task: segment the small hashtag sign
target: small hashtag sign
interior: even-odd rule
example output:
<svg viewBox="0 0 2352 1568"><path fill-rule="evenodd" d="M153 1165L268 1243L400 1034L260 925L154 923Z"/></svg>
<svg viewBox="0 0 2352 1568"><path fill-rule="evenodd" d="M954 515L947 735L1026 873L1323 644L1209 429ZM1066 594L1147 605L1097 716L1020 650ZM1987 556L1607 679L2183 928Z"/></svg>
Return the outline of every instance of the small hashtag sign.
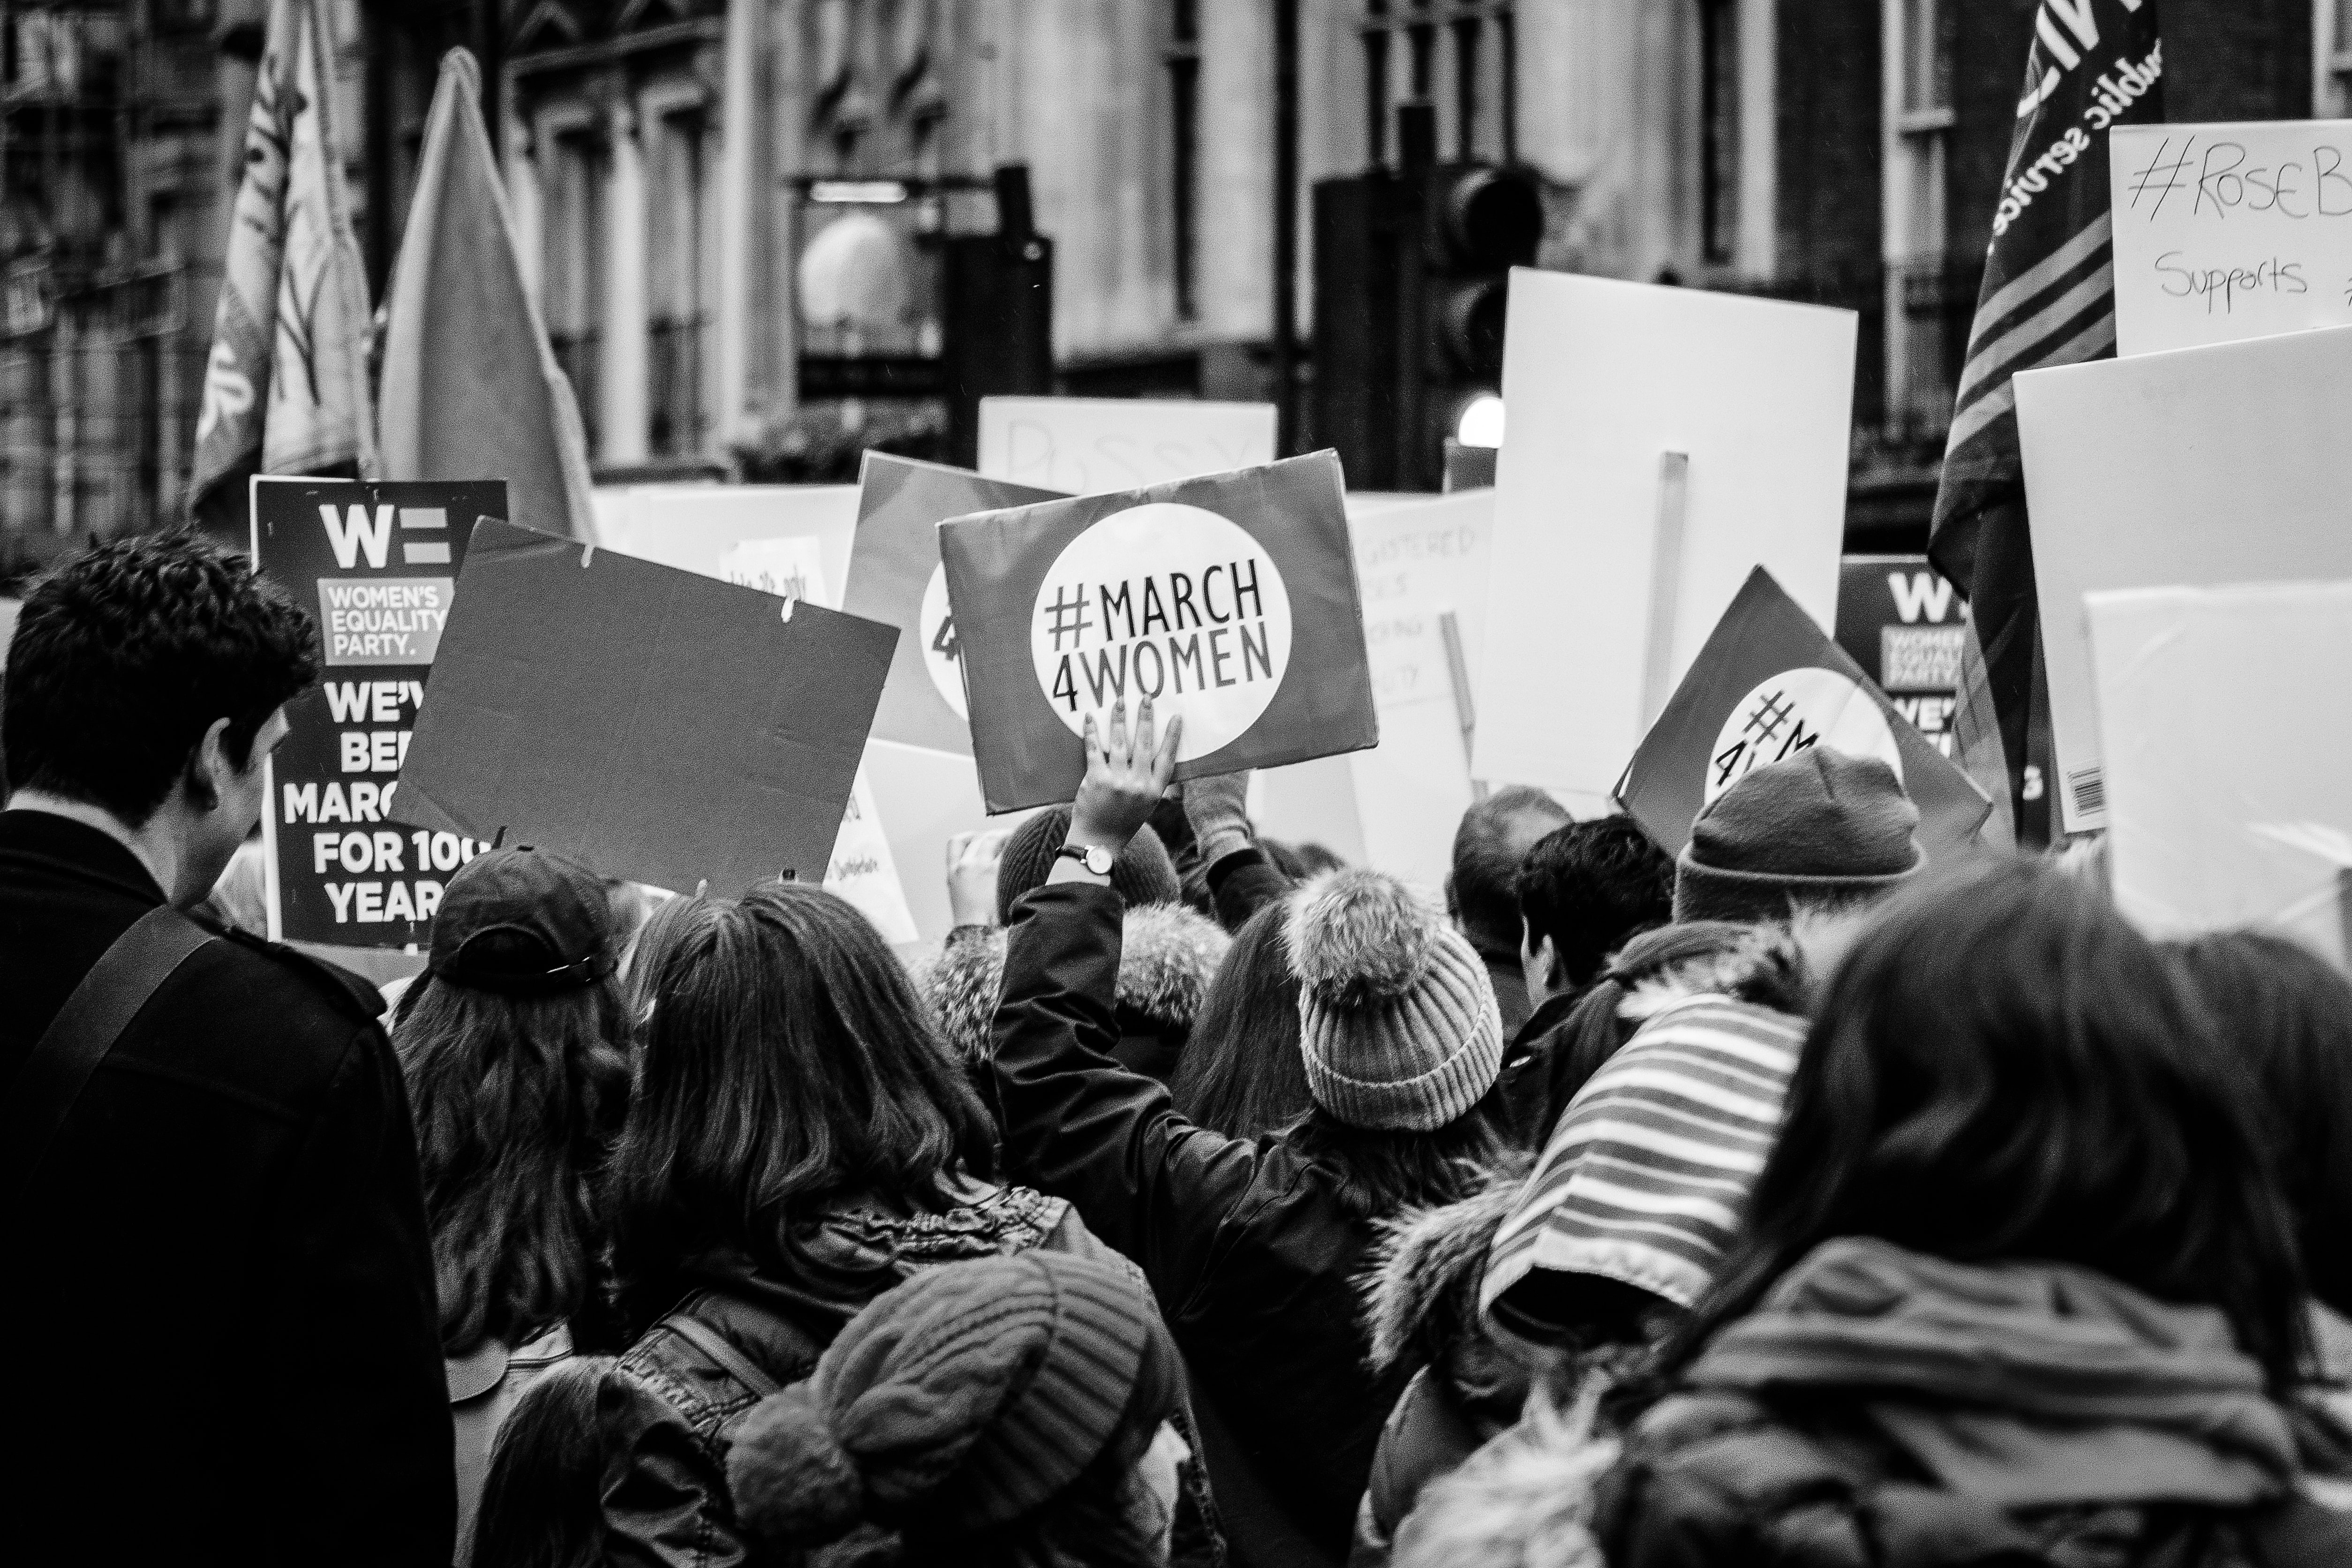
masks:
<svg viewBox="0 0 2352 1568"><path fill-rule="evenodd" d="M2158 213L2170 194L2185 187L2183 177L2188 167L2195 138L2186 139L2179 154L2167 159L2172 149L2169 139L2162 141L2153 159L2133 175L2130 189L2131 205L2137 211L2143 193L2154 192L2154 202L2149 210L2151 217Z"/></svg>
<svg viewBox="0 0 2352 1568"><path fill-rule="evenodd" d="M1090 627L1087 613L1087 600L1085 584L1076 584L1076 595L1074 601L1070 596L1070 587L1066 585L1057 588L1055 599L1047 608L1050 616L1049 629L1055 651L1063 651L1066 634L1075 643L1080 641Z"/></svg>
<svg viewBox="0 0 2352 1568"><path fill-rule="evenodd" d="M1743 728L1744 731L1761 731L1758 741L1759 746L1769 742L1777 734L1793 710L1793 705L1779 690L1765 695L1756 712L1750 715Z"/></svg>

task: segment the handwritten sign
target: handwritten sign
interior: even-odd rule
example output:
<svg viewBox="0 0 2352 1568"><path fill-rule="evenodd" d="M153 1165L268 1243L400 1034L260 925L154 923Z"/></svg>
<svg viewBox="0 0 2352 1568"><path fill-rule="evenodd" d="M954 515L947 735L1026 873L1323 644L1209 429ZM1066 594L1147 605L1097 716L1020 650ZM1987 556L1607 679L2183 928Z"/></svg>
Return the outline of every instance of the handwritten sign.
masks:
<svg viewBox="0 0 2352 1568"><path fill-rule="evenodd" d="M2352 120L2116 127L2110 135L2117 353L2126 356L2352 322Z"/></svg>
<svg viewBox="0 0 2352 1568"><path fill-rule="evenodd" d="M1181 400L992 397L982 399L978 469L983 476L1076 494L1120 490L1270 463L1275 459L1276 417L1273 405Z"/></svg>

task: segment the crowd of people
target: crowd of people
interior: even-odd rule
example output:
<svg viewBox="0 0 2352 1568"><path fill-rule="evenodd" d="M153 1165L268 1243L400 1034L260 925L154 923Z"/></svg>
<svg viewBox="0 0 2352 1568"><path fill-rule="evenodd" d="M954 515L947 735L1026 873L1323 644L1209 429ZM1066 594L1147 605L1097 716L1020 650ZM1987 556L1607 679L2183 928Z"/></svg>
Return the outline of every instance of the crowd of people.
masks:
<svg viewBox="0 0 2352 1568"><path fill-rule="evenodd" d="M2335 1226L2352 1218L2352 982L2293 942L2247 931L2156 942L2114 910L2092 861L1999 853L1930 868L1895 773L1821 746L1751 773L1708 804L1673 858L1625 816L1577 820L1539 790L1488 794L1461 821L1444 904L1381 872L1255 833L1243 776L1174 779L1178 729L1143 702L1089 727L1076 801L950 848L951 936L911 968L846 901L792 881L730 897L659 897L532 847L488 849L450 879L422 972L394 996L198 910L257 824L265 760L319 658L310 617L240 558L177 536L94 547L33 590L7 652L0 851L0 1110L13 1267L1 1297L25 1427L5 1480L23 1560L700 1568L774 1563L1047 1568L2316 1568L2352 1563L2352 1268Z"/></svg>

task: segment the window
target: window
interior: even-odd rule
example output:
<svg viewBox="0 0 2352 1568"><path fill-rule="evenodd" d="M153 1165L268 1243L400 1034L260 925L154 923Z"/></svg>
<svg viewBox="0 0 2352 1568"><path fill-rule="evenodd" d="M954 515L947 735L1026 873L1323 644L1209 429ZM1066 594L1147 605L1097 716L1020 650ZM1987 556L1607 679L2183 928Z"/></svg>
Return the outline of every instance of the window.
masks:
<svg viewBox="0 0 2352 1568"><path fill-rule="evenodd" d="M703 404L706 185L704 115L698 109L662 114L656 121L654 179L648 193L655 220L648 234L650 448L655 456L681 456L698 451L704 433Z"/></svg>
<svg viewBox="0 0 2352 1568"><path fill-rule="evenodd" d="M1702 258L1712 265L1731 262L1738 233L1740 166L1740 57L1738 0L1701 0L1699 14L1701 227Z"/></svg>
<svg viewBox="0 0 2352 1568"><path fill-rule="evenodd" d="M552 177L549 180L545 213L545 303L551 349L572 384L592 453L599 448L598 352L604 305L604 190L608 163L603 144L593 131L583 128L561 133L553 139Z"/></svg>
<svg viewBox="0 0 2352 1568"><path fill-rule="evenodd" d="M1367 0L1360 33L1364 49L1369 162L1381 166L1390 162L1395 110L1404 102L1428 102L1437 109L1440 154L1462 161L1508 159L1515 155L1515 37L1510 0Z"/></svg>
<svg viewBox="0 0 2352 1568"><path fill-rule="evenodd" d="M2352 112L2352 0L2317 0L2319 89L2315 101L2315 114L2338 117Z"/></svg>
<svg viewBox="0 0 2352 1568"><path fill-rule="evenodd" d="M1187 321L1197 317L1198 133L1200 56L1197 0L1173 0L1166 62L1170 83L1172 271L1176 315Z"/></svg>
<svg viewBox="0 0 2352 1568"><path fill-rule="evenodd" d="M1884 0L1885 47L1888 51L1886 117L1887 205L1884 219L1886 410L1890 424L1932 437L1948 420L1974 302L1973 272L1947 258L1947 147L1953 122L1952 91L1953 30L1958 11L1951 0Z"/></svg>

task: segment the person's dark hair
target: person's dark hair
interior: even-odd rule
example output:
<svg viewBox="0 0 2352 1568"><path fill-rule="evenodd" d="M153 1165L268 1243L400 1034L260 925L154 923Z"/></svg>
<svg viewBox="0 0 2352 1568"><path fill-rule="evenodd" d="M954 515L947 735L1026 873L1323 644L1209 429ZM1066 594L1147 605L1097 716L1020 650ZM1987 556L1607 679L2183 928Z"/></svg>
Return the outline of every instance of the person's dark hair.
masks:
<svg viewBox="0 0 2352 1568"><path fill-rule="evenodd" d="M256 575L247 560L193 534L174 532L94 546L40 580L27 595L7 651L0 737L10 790L35 789L101 807L131 826L143 825L163 803L212 723L226 718L225 750L237 767L247 766L257 733L276 710L313 683L319 644L312 618L278 585Z"/></svg>
<svg viewBox="0 0 2352 1568"><path fill-rule="evenodd" d="M1354 1127L1314 1107L1283 1131L1283 1142L1291 1152L1336 1172L1339 1179L1333 1194L1343 1209L1358 1218L1385 1218L1406 1208L1454 1203L1475 1194L1517 1152L1507 1132L1511 1108L1500 1079L1470 1110L1433 1131L1384 1131Z"/></svg>
<svg viewBox="0 0 2352 1568"><path fill-rule="evenodd" d="M1175 1107L1192 1121L1233 1138L1255 1138L1292 1122L1311 1106L1301 1048L1298 978L1291 970L1285 933L1286 905L1279 900L1259 910L1237 932L1209 987L1169 1085Z"/></svg>
<svg viewBox="0 0 2352 1568"><path fill-rule="evenodd" d="M602 1492L603 1450L596 1412L599 1386L614 1363L610 1357L583 1356L558 1362L524 1391L498 1429L487 1468L469 1563L472 1568L600 1568L605 1560Z"/></svg>
<svg viewBox="0 0 2352 1568"><path fill-rule="evenodd" d="M2214 1305L2280 1389L2294 1380L2306 1342L2301 1279L2286 1209L2261 1145L2250 1089L2224 1058L2212 1019L2170 961L2094 891L2026 862L1984 864L1892 902L1856 942L1829 985L1790 1084L1781 1131L1754 1188L1743 1232L1689 1322L1670 1342L1662 1369L1683 1367L1719 1328L1753 1311L1773 1283L1825 1241L1864 1236L1958 1263L2030 1259L2086 1267L2164 1301Z"/></svg>
<svg viewBox="0 0 2352 1568"><path fill-rule="evenodd" d="M542 996L510 996L446 983L426 974L404 993L394 1035L412 1110L437 1283L444 1353L466 1355L488 1337L514 1346L561 1322L601 1315L598 1261L605 1240L593 1188L626 1111L630 1079L627 1005L615 980Z"/></svg>
<svg viewBox="0 0 2352 1568"><path fill-rule="evenodd" d="M2264 932L2236 931L2202 936L2176 944L2177 956L2211 1012L2223 1022L2223 1047L2248 1069L2261 1093L2271 1150L2302 1242L2302 1257L2313 1295L2340 1313L2352 1314L2352 1256L2341 1239L2352 1215L2352 983L2325 960L2293 940Z"/></svg>
<svg viewBox="0 0 2352 1568"><path fill-rule="evenodd" d="M1527 850L1546 833L1572 820L1567 809L1540 789L1513 785L1495 793L1465 812L1453 843L1451 867L1445 887L1447 909L1483 952L1517 952L1521 935L1521 919L1515 883Z"/></svg>
<svg viewBox="0 0 2352 1568"><path fill-rule="evenodd" d="M944 1184L961 1168L981 1177L994 1174L994 1128L895 955L855 907L813 885L774 882L736 900L677 899L655 914L639 938L630 976L640 1042L637 1088L610 1173L617 1268L625 1292L655 1291L680 1261L716 1247L739 1248L761 1269L792 1272L790 1230L839 1194L874 1192L928 1207L945 1204ZM669 1305L646 1298L635 1304L656 1310Z"/></svg>
<svg viewBox="0 0 2352 1568"><path fill-rule="evenodd" d="M1674 862L1630 816L1620 815L1569 824L1546 835L1526 854L1514 885L1530 946L1549 936L1557 956L1564 986L1586 985L1599 973L1605 960L1633 936L1671 921L1675 872Z"/></svg>
<svg viewBox="0 0 2352 1568"><path fill-rule="evenodd" d="M1302 882L1328 871L1345 868L1347 862L1325 846L1308 840L1295 844L1260 837L1256 845L1270 864L1293 882Z"/></svg>

